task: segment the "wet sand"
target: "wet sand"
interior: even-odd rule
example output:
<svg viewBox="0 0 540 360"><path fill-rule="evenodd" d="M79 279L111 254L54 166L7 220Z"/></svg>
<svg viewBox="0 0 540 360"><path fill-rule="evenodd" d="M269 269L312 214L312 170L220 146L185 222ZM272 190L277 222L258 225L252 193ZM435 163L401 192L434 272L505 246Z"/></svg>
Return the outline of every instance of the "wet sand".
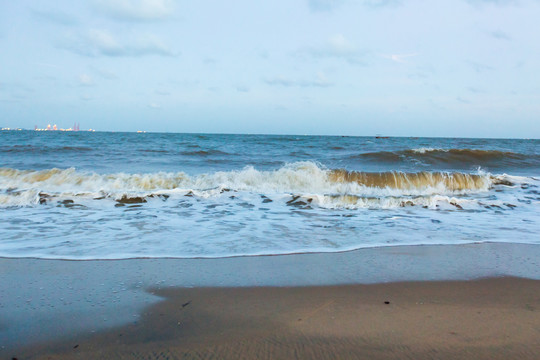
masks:
<svg viewBox="0 0 540 360"><path fill-rule="evenodd" d="M496 278L471 281L426 282L407 282L383 284L309 287L190 288L173 288L156 291L167 300L147 308L139 322L100 333L90 337L81 337L26 349L19 354L20 358L59 359L123 358L128 359L295 359L343 359L347 358L376 359L538 359L540 355L540 281L515 278Z"/></svg>
<svg viewBox="0 0 540 360"><path fill-rule="evenodd" d="M329 254L306 254L215 259L144 259L97 261L74 261L0 258L1 291L0 296L0 358L151 358L495 358L540 359L540 284L540 245L485 243L479 244L386 247Z"/></svg>

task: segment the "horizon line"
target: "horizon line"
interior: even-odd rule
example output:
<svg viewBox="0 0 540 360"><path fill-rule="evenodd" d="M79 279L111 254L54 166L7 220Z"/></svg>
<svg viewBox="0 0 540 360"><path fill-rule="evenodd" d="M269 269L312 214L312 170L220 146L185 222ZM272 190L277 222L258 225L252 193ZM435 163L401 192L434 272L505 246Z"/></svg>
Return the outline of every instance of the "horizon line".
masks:
<svg viewBox="0 0 540 360"><path fill-rule="evenodd" d="M76 131L48 130L41 131L33 129L23 128L14 128L2 127L0 131L26 131L40 133L122 133L145 134L181 134L204 135L236 135L259 136L280 136L325 137L356 137L377 138L383 140L389 138L431 138L464 139L482 139L503 140L507 139L516 140L540 140L540 138L510 137L487 137L465 136L429 136L407 135L394 135L378 133L367 135L354 135L332 134L305 134L283 133L242 133L198 132L163 131L131 130L119 130L121 131L108 130L86 129Z"/></svg>

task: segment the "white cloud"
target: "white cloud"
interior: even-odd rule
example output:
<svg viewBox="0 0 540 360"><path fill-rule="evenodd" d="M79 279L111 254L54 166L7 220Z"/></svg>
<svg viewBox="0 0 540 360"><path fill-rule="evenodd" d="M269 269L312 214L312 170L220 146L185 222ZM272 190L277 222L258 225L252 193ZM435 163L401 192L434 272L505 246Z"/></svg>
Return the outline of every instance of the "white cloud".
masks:
<svg viewBox="0 0 540 360"><path fill-rule="evenodd" d="M217 61L216 59L211 57L206 57L208 58L203 59L203 63L207 65L214 65L218 62Z"/></svg>
<svg viewBox="0 0 540 360"><path fill-rule="evenodd" d="M155 109L159 109L162 107L158 104L156 103L152 103L147 106L150 108Z"/></svg>
<svg viewBox="0 0 540 360"><path fill-rule="evenodd" d="M320 11L331 11L340 6L343 2L343 0L308 0L308 4L311 10L315 12Z"/></svg>
<svg viewBox="0 0 540 360"><path fill-rule="evenodd" d="M101 14L118 20L127 21L154 21L164 19L170 16L174 13L174 2L171 0L95 0L94 2L96 10Z"/></svg>
<svg viewBox="0 0 540 360"><path fill-rule="evenodd" d="M87 74L81 74L79 77L79 84L82 86L93 86L94 84L92 77Z"/></svg>
<svg viewBox="0 0 540 360"><path fill-rule="evenodd" d="M61 66L59 66L55 64L48 63L42 62L33 62L33 64L44 67L55 69L61 69Z"/></svg>
<svg viewBox="0 0 540 360"><path fill-rule="evenodd" d="M348 0L308 0L308 5L311 11L316 12L329 12L334 10L343 5ZM364 0L360 2L363 6L371 8L378 8L382 7L391 6L401 5L402 1L400 0ZM349 0L348 2L353 2Z"/></svg>
<svg viewBox="0 0 540 360"><path fill-rule="evenodd" d="M162 96L167 96L171 95L171 92L166 90L158 89L157 89L153 92L156 94Z"/></svg>
<svg viewBox="0 0 540 360"><path fill-rule="evenodd" d="M413 54L398 54L384 55L380 55L383 57L391 60L395 62L403 63L407 62L403 59L410 57L413 57L419 55L415 53L411 53Z"/></svg>
<svg viewBox="0 0 540 360"><path fill-rule="evenodd" d="M34 89L27 86L22 83L16 82L9 82L4 81L0 82L0 91L8 91L14 93L30 93L34 92Z"/></svg>
<svg viewBox="0 0 540 360"><path fill-rule="evenodd" d="M177 54L171 49L158 37L154 35L148 34L149 35L139 36L135 44L127 48L127 52L132 54L132 56L147 55L154 54L152 55L171 56L176 56Z"/></svg>
<svg viewBox="0 0 540 360"><path fill-rule="evenodd" d="M98 56L125 57L137 57L149 55L168 56L176 56L177 54L165 45L160 39L153 35L147 35L138 37L122 43L108 31L100 29L92 29L85 34L73 35L70 36L59 46L65 49L71 51L80 55L93 57Z"/></svg>
<svg viewBox="0 0 540 360"><path fill-rule="evenodd" d="M377 8L391 6L398 6L402 4L402 0L364 0L363 3L366 6L373 8Z"/></svg>
<svg viewBox="0 0 540 360"><path fill-rule="evenodd" d="M69 15L59 10L53 10L55 9L47 10L36 10L32 9L34 10L30 10L33 17L40 21L44 21L59 25L70 26L78 24L77 18Z"/></svg>
<svg viewBox="0 0 540 360"><path fill-rule="evenodd" d="M470 86L466 88L468 89L466 90L468 90L473 93L477 94L481 93L485 93L486 92L482 90L475 87Z"/></svg>
<svg viewBox="0 0 540 360"><path fill-rule="evenodd" d="M115 73L107 69L91 66L90 69L91 69L101 77L105 79L110 80L117 79L118 77Z"/></svg>
<svg viewBox="0 0 540 360"><path fill-rule="evenodd" d="M464 0L468 3L473 6L477 7L481 7L485 5L506 6L515 6L519 5L519 1L517 0Z"/></svg>
<svg viewBox="0 0 540 360"><path fill-rule="evenodd" d="M466 61L466 62L475 72L480 73L493 70L495 69L489 65L472 61Z"/></svg>
<svg viewBox="0 0 540 360"><path fill-rule="evenodd" d="M497 30L490 33L490 35L494 38L500 40L511 40L510 36L501 30Z"/></svg>
<svg viewBox="0 0 540 360"><path fill-rule="evenodd" d="M238 92L242 92L246 93L250 91L249 87L248 87L244 85L239 85L235 87Z"/></svg>
<svg viewBox="0 0 540 360"><path fill-rule="evenodd" d="M355 48L353 44L349 41L341 34L337 34L329 39L329 43L330 47L334 52L341 53L350 53L355 51Z"/></svg>
<svg viewBox="0 0 540 360"><path fill-rule="evenodd" d="M88 38L90 45L101 53L105 55L109 55L113 56L121 54L124 51L122 46L120 46L116 39L109 33L106 31L93 29L89 31Z"/></svg>
<svg viewBox="0 0 540 360"><path fill-rule="evenodd" d="M326 77L323 73L320 72L316 74L316 78L312 80L300 79L296 79L284 76L278 76L268 79L264 80L266 84L273 86L294 87L329 87L333 85Z"/></svg>
<svg viewBox="0 0 540 360"><path fill-rule="evenodd" d="M308 55L315 58L337 58L342 59L352 64L362 64L363 53L359 51L356 46L341 34L337 34L328 39L324 45L303 50L298 53L301 55Z"/></svg>

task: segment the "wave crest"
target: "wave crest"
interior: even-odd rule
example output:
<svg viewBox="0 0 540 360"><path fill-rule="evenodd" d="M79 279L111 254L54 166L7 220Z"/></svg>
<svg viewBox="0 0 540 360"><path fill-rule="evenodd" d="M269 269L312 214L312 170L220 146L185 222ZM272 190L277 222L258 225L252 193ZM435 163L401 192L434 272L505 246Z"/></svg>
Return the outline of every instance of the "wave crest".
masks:
<svg viewBox="0 0 540 360"><path fill-rule="evenodd" d="M416 173L390 172L373 173L359 172L351 172L344 170L334 170L330 172L329 177L332 181L346 183L354 182L367 187L382 188L389 188L406 190L432 188L441 188L448 191L481 190L486 190L492 185L492 179L489 175L457 173L433 172L420 172Z"/></svg>
<svg viewBox="0 0 540 360"><path fill-rule="evenodd" d="M128 174L124 173L104 174L81 172L74 169L52 169L37 171L0 168L0 202L7 206L20 206L43 203L52 198L63 199L83 198L88 199L112 199L118 202L126 202L130 199L140 199L155 198L167 199L171 196L193 196L201 198L215 197L229 191L279 198L293 194L305 197L334 199L329 202L368 204L371 198L384 199L393 204L402 204L401 200L414 196L454 196L488 191L494 185L513 185L505 176L494 176L486 173L470 174L465 173L425 172L414 173L392 172L373 173L326 169L314 162L296 162L271 171L262 171L249 167L236 171L217 172L191 176L182 172L174 173L161 172L144 174ZM329 201L315 202L323 205Z"/></svg>

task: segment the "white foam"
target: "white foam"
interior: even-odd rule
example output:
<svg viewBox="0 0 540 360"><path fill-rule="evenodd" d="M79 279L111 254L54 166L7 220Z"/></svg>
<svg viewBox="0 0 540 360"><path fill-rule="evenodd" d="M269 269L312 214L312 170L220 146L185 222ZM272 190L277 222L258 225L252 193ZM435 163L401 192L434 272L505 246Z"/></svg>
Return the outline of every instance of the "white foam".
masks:
<svg viewBox="0 0 540 360"><path fill-rule="evenodd" d="M388 187L368 187L357 182L331 181L330 170L311 162L289 164L273 171L261 171L251 167L236 171L227 171L190 176L184 173L117 174L97 174L68 169L64 170L26 171L0 169L0 205L5 226L0 241L0 256L14 256L73 259L95 259L141 257L214 257L271 254L317 251L340 251L363 247L422 244L461 243L487 241L507 241L537 243L539 202L535 191L540 184L538 180L504 174L492 175L480 171L475 175L482 176L475 189L453 191L427 177L431 186L396 188Z"/></svg>
<svg viewBox="0 0 540 360"><path fill-rule="evenodd" d="M190 176L182 172L174 173L161 172L144 174L129 174L125 173L105 174L78 171L72 168L36 171L9 169L0 169L0 206L22 206L39 204L40 198L69 199L104 199L119 200L123 198L144 197L156 195L182 196L188 194L201 198L219 197L226 190L242 193L253 193L268 196L292 194L303 196L311 194L320 200L331 195L333 200L321 200L316 202L322 206L326 206L330 203L350 207L350 199L340 203L338 195L344 199L348 196L358 197L357 206L372 207L374 202L368 198L379 198L378 202L382 208L398 206L413 196L419 197L450 196L488 192L491 185L491 174L478 172L484 180L474 187L457 190L448 189L444 181L433 180L423 185L405 181L403 188L396 188L390 184L383 187L366 186L355 181L332 181L329 175L332 171L312 162L296 162L272 171L260 171L250 166L238 171L219 172ZM499 175L499 179L510 181L526 181L522 178L513 178L508 175ZM421 205L431 207L432 200L422 200ZM406 177L407 175L396 173L396 176Z"/></svg>
<svg viewBox="0 0 540 360"><path fill-rule="evenodd" d="M413 149L411 150L415 153L426 154L424 153L431 152L449 152L449 150L447 149L438 148L424 147L420 147L422 148Z"/></svg>

